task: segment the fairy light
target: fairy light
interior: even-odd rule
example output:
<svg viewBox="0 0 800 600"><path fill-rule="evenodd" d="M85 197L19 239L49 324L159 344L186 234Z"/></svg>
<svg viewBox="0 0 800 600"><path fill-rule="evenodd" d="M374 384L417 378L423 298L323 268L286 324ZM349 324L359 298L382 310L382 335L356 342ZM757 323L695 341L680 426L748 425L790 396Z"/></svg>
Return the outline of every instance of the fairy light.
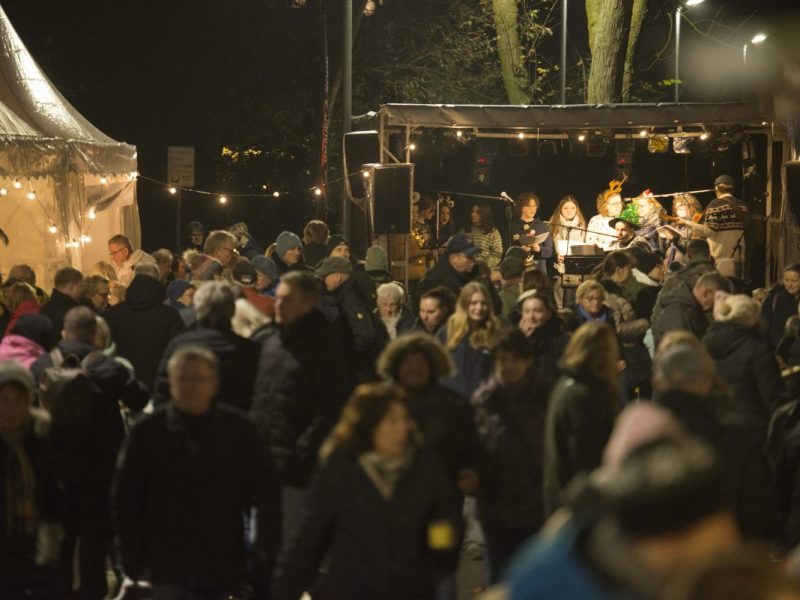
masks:
<svg viewBox="0 0 800 600"><path fill-rule="evenodd" d="M96 213L94 208L91 208L88 213L88 218L91 220L95 220L96 218Z"/></svg>
<svg viewBox="0 0 800 600"><path fill-rule="evenodd" d="M580 142L584 142L586 139L586 135L584 134L580 134L578 137L578 141Z"/></svg>
<svg viewBox="0 0 800 600"><path fill-rule="evenodd" d="M318 197L322 195L323 192L322 191L319 187L315 188L314 189L314 195Z"/></svg>
<svg viewBox="0 0 800 600"><path fill-rule="evenodd" d="M648 137L648 131L645 129L644 129L639 132L640 137L644 138Z"/></svg>
<svg viewBox="0 0 800 600"><path fill-rule="evenodd" d="M519 134L518 132L517 138L520 140L524 140L525 138L525 134L521 132Z"/></svg>
<svg viewBox="0 0 800 600"><path fill-rule="evenodd" d="M280 196L280 192L276 191L272 194L274 198L279 198Z"/></svg>
<svg viewBox="0 0 800 600"><path fill-rule="evenodd" d="M228 200L227 196L223 195L222 194L219 198L219 203L224 205L225 204L229 201Z"/></svg>
<svg viewBox="0 0 800 600"><path fill-rule="evenodd" d="M13 187L16 189L21 189L22 185L20 181L15 179L15 180L13 183Z"/></svg>
<svg viewBox="0 0 800 600"><path fill-rule="evenodd" d="M173 186L172 186L168 188L169 193L172 195L178 194L177 193L177 188Z"/></svg>
<svg viewBox="0 0 800 600"><path fill-rule="evenodd" d="M101 177L99 181L100 181L101 185L105 185L108 183L108 179L105 177Z"/></svg>
<svg viewBox="0 0 800 600"><path fill-rule="evenodd" d="M58 230L57 229L55 225L51 225L48 229L49 233L52 234L56 234Z"/></svg>
<svg viewBox="0 0 800 600"><path fill-rule="evenodd" d="M461 130L457 130L455 135L457 136L455 137L462 138L463 136L463 132Z"/></svg>
<svg viewBox="0 0 800 600"><path fill-rule="evenodd" d="M412 143L411 143L408 148L412 151L415 151L417 147L416 144Z"/></svg>
<svg viewBox="0 0 800 600"><path fill-rule="evenodd" d="M35 191L30 191L26 194L26 198L31 201L36 199L36 195Z"/></svg>
<svg viewBox="0 0 800 600"><path fill-rule="evenodd" d="M0 196L5 196L9 193L8 192L7 188L3 187L0 187Z"/></svg>
<svg viewBox="0 0 800 600"><path fill-rule="evenodd" d="M709 138L709 134L707 132L703 132L700 136L700 139L704 141L708 139Z"/></svg>

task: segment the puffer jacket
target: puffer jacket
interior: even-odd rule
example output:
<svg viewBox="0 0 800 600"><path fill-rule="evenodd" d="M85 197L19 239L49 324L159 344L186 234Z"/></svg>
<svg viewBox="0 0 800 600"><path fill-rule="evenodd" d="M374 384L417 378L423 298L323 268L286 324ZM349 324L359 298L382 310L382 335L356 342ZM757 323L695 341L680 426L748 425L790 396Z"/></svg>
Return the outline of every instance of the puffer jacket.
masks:
<svg viewBox="0 0 800 600"><path fill-rule="evenodd" d="M20 363L26 368L30 368L35 361L47 351L36 342L24 336L16 334L8 334L0 342L0 362L5 362L14 361Z"/></svg>
<svg viewBox="0 0 800 600"><path fill-rule="evenodd" d="M614 311L615 326L621 343L626 344L630 344L639 342L649 327L649 323L647 319L637 317L630 302L624 296L622 292L622 288L615 283L607 279L604 279L600 282L606 290L606 305Z"/></svg>

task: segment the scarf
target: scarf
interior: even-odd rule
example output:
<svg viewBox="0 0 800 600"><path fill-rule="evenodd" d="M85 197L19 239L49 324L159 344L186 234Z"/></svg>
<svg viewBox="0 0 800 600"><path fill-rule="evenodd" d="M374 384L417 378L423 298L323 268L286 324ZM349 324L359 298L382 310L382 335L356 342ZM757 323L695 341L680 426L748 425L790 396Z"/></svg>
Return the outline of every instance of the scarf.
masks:
<svg viewBox="0 0 800 600"><path fill-rule="evenodd" d="M608 322L608 311L602 311L600 315L596 317L592 317L581 305L577 305L577 309L580 315L584 317L587 321L592 322Z"/></svg>
<svg viewBox="0 0 800 600"><path fill-rule="evenodd" d="M566 229L569 227L586 228L581 225L578 215L569 221L562 216L560 216L556 232L556 239L571 241L584 241L586 233L577 229Z"/></svg>
<svg viewBox="0 0 800 600"><path fill-rule="evenodd" d="M388 458L374 451L366 452L360 455L358 459L360 464L385 500L389 500L393 495L397 482L410 465L414 451L410 449L399 457Z"/></svg>
<svg viewBox="0 0 800 600"><path fill-rule="evenodd" d="M37 514L36 505L36 487L35 474L24 444L25 429L9 431L1 431L0 435L10 450L4 466L5 478L3 482L3 492L5 496L6 510L5 518L6 531L13 535L21 536L34 535L36 531Z"/></svg>

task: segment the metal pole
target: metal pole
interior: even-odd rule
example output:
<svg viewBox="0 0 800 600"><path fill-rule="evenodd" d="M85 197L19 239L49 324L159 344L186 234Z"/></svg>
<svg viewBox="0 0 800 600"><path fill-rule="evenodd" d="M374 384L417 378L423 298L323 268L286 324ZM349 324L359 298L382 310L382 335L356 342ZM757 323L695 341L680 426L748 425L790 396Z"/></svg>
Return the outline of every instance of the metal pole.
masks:
<svg viewBox="0 0 800 600"><path fill-rule="evenodd" d="M181 252L181 229L182 207L182 190L178 189L177 193L176 204L176 252Z"/></svg>
<svg viewBox="0 0 800 600"><path fill-rule="evenodd" d="M566 105L567 66L567 48L568 26L568 0L562 0L562 29L561 52L561 105Z"/></svg>
<svg viewBox="0 0 800 600"><path fill-rule="evenodd" d="M743 67L745 67L746 69L747 63L747 57L748 43L743 44Z"/></svg>
<svg viewBox="0 0 800 600"><path fill-rule="evenodd" d="M680 48L681 26L681 8L678 7L675 14L675 51L674 100L677 105L679 103L680 91Z"/></svg>
<svg viewBox="0 0 800 600"><path fill-rule="evenodd" d="M353 35L353 0L344 0L343 45L342 85L343 89L343 134L350 133L352 124L352 57ZM351 226L351 206L349 197L345 191L342 202L342 234L349 239Z"/></svg>

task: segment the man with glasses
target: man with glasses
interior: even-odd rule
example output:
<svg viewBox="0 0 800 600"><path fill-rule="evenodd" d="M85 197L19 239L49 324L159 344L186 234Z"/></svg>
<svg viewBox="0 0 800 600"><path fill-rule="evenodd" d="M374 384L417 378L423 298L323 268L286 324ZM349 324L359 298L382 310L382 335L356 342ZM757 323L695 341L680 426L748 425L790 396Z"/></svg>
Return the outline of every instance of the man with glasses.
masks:
<svg viewBox="0 0 800 600"><path fill-rule="evenodd" d="M147 262L157 265L154 258L141 250L134 250L129 238L123 235L119 234L112 237L108 242L108 248L110 257L120 285L127 287L132 279L135 267L142 262Z"/></svg>
<svg viewBox="0 0 800 600"><path fill-rule="evenodd" d="M236 237L228 231L221 230L217 230L211 232L205 242L204 247L204 253L222 264L226 271L230 271L232 267L237 261L236 243L237 243Z"/></svg>

